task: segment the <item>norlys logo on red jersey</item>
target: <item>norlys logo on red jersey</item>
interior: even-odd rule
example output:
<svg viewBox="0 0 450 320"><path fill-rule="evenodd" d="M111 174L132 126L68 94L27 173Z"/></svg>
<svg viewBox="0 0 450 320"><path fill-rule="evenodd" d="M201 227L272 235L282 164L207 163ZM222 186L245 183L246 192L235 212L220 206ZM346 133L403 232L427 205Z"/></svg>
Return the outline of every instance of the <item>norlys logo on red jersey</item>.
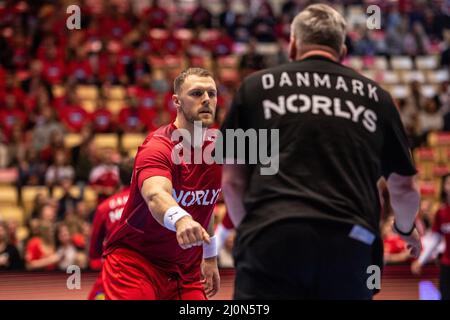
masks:
<svg viewBox="0 0 450 320"><path fill-rule="evenodd" d="M172 190L172 194L177 203L185 207L188 207L194 205L201 205L205 206L212 205L216 203L220 193L221 188L217 189L195 190L190 191L184 190L180 190L178 191L174 189Z"/></svg>

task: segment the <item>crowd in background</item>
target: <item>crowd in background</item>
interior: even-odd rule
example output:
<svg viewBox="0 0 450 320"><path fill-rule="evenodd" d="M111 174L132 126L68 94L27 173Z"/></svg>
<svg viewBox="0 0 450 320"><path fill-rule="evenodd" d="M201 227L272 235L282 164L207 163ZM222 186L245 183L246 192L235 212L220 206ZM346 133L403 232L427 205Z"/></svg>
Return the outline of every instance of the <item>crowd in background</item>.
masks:
<svg viewBox="0 0 450 320"><path fill-rule="evenodd" d="M176 113L171 101L173 79L181 65L208 67L219 74L221 57L238 56L237 66L238 77L229 79L218 77L219 96L216 127L220 125L241 78L255 71L287 61L286 48L290 34L290 24L295 14L313 1L294 0L284 1L125 1L84 0L78 3L81 7L81 30L70 30L66 27L67 7L75 1L21 1L7 0L0 3L0 168L18 168L17 186L44 185L50 189L49 195L37 194L32 211L26 213L26 237L18 236L19 225L14 221L0 222L0 268L25 268L29 270L64 270L70 264L96 268L89 263L87 251L94 208L90 208L83 197L84 186L90 186L98 193L98 202L113 194L119 187L117 163L124 155L123 150L98 149L94 142L96 133L146 133L173 120ZM450 28L450 6L448 1L349 1L329 1L341 8L349 21L349 30L346 42L350 56L408 56L439 55L440 68L450 68L450 36L445 30ZM413 147L424 145L428 132L443 130L450 131L450 88L448 81L442 83L438 95L431 97L423 96L418 82L410 82L411 95L396 101ZM381 30L368 30L364 18L366 5L377 4L382 10ZM96 87L98 93L93 110L86 110L77 92L80 85ZM119 111L116 115L108 107L111 87L122 86L126 92ZM404 244L387 239L388 252L403 254L389 258L389 262L407 261ZM68 132L81 134L81 144L67 148L63 139ZM262 45L274 45L277 50L269 56L257 48ZM60 186L64 193L58 198L53 197L52 190ZM80 188L80 195L76 197L69 192L74 185ZM386 238L393 237L388 228L383 228ZM55 94L58 87L64 94Z"/></svg>

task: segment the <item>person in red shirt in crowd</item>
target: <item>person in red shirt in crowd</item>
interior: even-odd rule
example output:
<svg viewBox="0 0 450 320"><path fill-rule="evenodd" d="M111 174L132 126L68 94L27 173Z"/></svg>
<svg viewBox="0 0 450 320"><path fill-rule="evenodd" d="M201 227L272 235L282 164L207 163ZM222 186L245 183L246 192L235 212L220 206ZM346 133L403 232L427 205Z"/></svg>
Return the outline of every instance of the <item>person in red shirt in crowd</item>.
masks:
<svg viewBox="0 0 450 320"><path fill-rule="evenodd" d="M20 128L24 128L28 122L28 118L25 112L20 109L16 102L16 98L13 93L9 93L5 95L4 105L2 106L0 100L0 126L3 133L7 140L9 141L11 137L14 127L20 126Z"/></svg>
<svg viewBox="0 0 450 320"><path fill-rule="evenodd" d="M383 226L383 232L384 254L384 260L385 264L399 263L406 262L410 261L410 256L409 251L405 242L398 234L393 231L394 216L389 216Z"/></svg>
<svg viewBox="0 0 450 320"><path fill-rule="evenodd" d="M142 19L144 19L149 22L149 27L152 28L166 28L166 26L169 16L168 12L165 8L160 5L160 1L158 0L153 0L152 5L147 8L143 11Z"/></svg>
<svg viewBox="0 0 450 320"><path fill-rule="evenodd" d="M106 104L106 100L104 96L100 95L97 101L96 109L91 115L91 119L95 133L104 133L113 132L116 126L112 112L107 108Z"/></svg>
<svg viewBox="0 0 450 320"><path fill-rule="evenodd" d="M58 110L60 119L65 126L70 132L79 133L83 127L90 121L90 115L85 109L80 106L76 92L73 87L68 87L66 90L66 100L64 104Z"/></svg>
<svg viewBox="0 0 450 320"><path fill-rule="evenodd" d="M117 84L126 83L126 75L125 66L120 62L118 54L114 52L110 52L112 53L107 53L100 55L98 63L98 67L97 78L99 83L104 84Z"/></svg>
<svg viewBox="0 0 450 320"><path fill-rule="evenodd" d="M159 119L158 104L157 106L158 98L156 92L152 89L151 84L151 76L148 74L141 76L138 80L138 86L129 88L129 93L136 99L137 103L139 116L148 131L153 131L158 127Z"/></svg>
<svg viewBox="0 0 450 320"><path fill-rule="evenodd" d="M145 129L145 125L148 120L146 119L145 114L142 109L138 108L137 102L135 98L128 96L126 100L127 102L127 106L121 109L118 115L118 125L121 131L121 132L134 133L142 133Z"/></svg>
<svg viewBox="0 0 450 320"><path fill-rule="evenodd" d="M109 35L116 39L121 40L133 29L129 21L129 18L122 13L113 5L109 9L108 15L104 16L101 22L101 30L108 30Z"/></svg>
<svg viewBox="0 0 450 320"><path fill-rule="evenodd" d="M213 56L216 57L224 56L232 54L233 46L234 42L232 38L227 34L226 29L221 29L218 37L210 42L208 44L209 49Z"/></svg>
<svg viewBox="0 0 450 320"><path fill-rule="evenodd" d="M129 196L131 179L133 170L133 165L134 159L129 158L121 161L119 168L120 180L122 188L117 193L106 199L98 206L94 216L90 241L89 251L90 265L92 269L101 268L101 258L102 256L104 243L113 228L120 219L124 208ZM104 300L104 293L102 277L101 273L100 273L95 283L88 296L88 300Z"/></svg>
<svg viewBox="0 0 450 320"><path fill-rule="evenodd" d="M432 227L431 242L429 246L425 247L418 259L411 264L411 269L414 274L419 275L423 266L430 258L432 254L437 248L444 237L445 241L445 250L440 261L440 284L441 300L450 300L450 173L442 177L442 188L441 197L442 205L435 215L434 222Z"/></svg>
<svg viewBox="0 0 450 320"><path fill-rule="evenodd" d="M86 49L81 47L76 50L76 55L75 59L69 62L67 69L67 73L68 77L75 80L75 82L82 83L93 83L94 73L90 63L87 57Z"/></svg>
<svg viewBox="0 0 450 320"><path fill-rule="evenodd" d="M25 36L23 34L19 33L14 35L13 44L13 55L12 62L16 71L16 72L21 71L27 70L29 66L29 52L30 50L27 44L27 40Z"/></svg>
<svg viewBox="0 0 450 320"><path fill-rule="evenodd" d="M44 80L51 85L61 84L66 75L66 67L64 63L63 59L59 58L57 48L53 43L50 47L45 48L45 58L41 58L42 64L42 71L41 75Z"/></svg>
<svg viewBox="0 0 450 320"><path fill-rule="evenodd" d="M49 221L39 220L38 225L39 234L31 238L28 242L25 249L25 266L27 270L40 270L51 271L57 269L57 264L61 261L62 257L56 253L54 234L54 225Z"/></svg>
<svg viewBox="0 0 450 320"><path fill-rule="evenodd" d="M27 97L21 86L20 82L17 77L15 73L7 73L5 77L5 84L4 88L0 87L0 108L1 110L7 95L13 95L15 99L14 104L22 110L24 110L24 106L26 102Z"/></svg>
<svg viewBox="0 0 450 320"><path fill-rule="evenodd" d="M114 150L110 148L103 148L99 155L101 158L101 162L91 170L89 178L89 183L94 189L98 195L98 203L115 193L120 184L119 177L119 171L117 166L114 161Z"/></svg>
<svg viewBox="0 0 450 320"><path fill-rule="evenodd" d="M146 77L150 75L152 71L151 65L147 62L147 57L144 48L141 46L135 49L134 56L130 63L126 65L126 74L128 79L128 83L133 84L137 83L142 77Z"/></svg>
<svg viewBox="0 0 450 320"><path fill-rule="evenodd" d="M106 299L205 299L217 293L220 285L220 279L217 264L217 248L213 228L214 222L212 216L213 210L221 190L221 167L217 164L189 164L192 158L177 165L172 156L173 151L184 145L178 141L172 141L173 134L181 133L176 129L184 129L193 136L195 121L201 121L203 129L212 125L217 101L217 91L214 79L208 71L198 68L191 68L181 73L174 81L174 94L173 98L178 110L176 121L149 134L138 150L134 167L129 199L124 209L121 219L106 242L102 272ZM193 147L203 149L214 143L214 137L206 130L202 143ZM192 151L193 146L185 143L183 150Z"/></svg>

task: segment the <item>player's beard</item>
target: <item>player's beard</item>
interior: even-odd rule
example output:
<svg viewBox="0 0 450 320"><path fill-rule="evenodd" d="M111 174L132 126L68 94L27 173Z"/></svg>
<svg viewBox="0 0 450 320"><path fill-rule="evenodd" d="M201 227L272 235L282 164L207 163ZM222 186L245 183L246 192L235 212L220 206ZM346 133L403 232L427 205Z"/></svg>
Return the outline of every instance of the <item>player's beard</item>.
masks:
<svg viewBox="0 0 450 320"><path fill-rule="evenodd" d="M211 117L212 118L208 119L201 118L200 114L198 112L196 113L190 113L186 112L184 107L181 103L180 109L186 121L187 122L192 124L193 126L195 121L200 121L202 122L202 126L207 128L213 125L215 116L215 114L211 107L209 105L208 107L211 111Z"/></svg>

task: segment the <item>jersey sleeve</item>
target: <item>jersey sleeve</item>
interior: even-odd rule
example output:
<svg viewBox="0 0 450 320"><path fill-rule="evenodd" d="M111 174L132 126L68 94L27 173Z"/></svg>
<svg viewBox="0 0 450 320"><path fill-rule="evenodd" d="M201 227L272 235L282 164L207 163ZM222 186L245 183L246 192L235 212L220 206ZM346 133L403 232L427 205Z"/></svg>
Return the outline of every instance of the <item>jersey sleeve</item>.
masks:
<svg viewBox="0 0 450 320"><path fill-rule="evenodd" d="M154 138L137 154L135 164L136 176L139 188L141 189L143 182L147 179L154 176L160 176L165 177L171 181L174 173L174 165L172 161L172 150L171 143L162 139Z"/></svg>
<svg viewBox="0 0 450 320"><path fill-rule="evenodd" d="M386 108L386 119L384 129L384 135L383 139L384 141L381 162L383 176L387 179L391 173L396 173L400 175L407 176L415 175L417 171L414 165L406 133L403 126L399 113L393 102L391 97L389 96L388 104Z"/></svg>

